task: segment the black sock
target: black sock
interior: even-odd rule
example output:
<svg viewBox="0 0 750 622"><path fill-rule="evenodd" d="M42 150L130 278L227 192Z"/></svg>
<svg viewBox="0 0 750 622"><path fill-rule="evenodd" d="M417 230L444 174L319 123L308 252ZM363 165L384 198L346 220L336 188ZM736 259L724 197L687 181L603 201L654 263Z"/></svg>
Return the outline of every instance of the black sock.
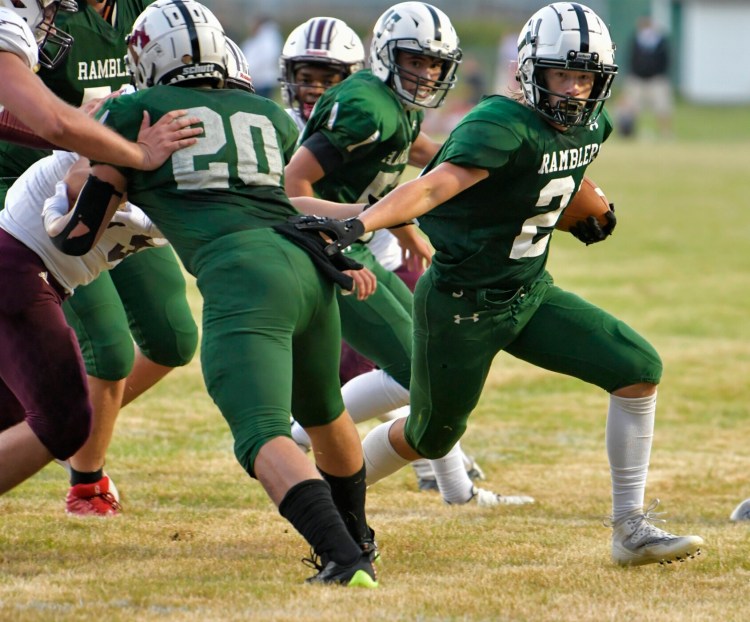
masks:
<svg viewBox="0 0 750 622"><path fill-rule="evenodd" d="M92 484L97 482L103 478L103 467L93 472L83 472L75 470L71 465L70 470L70 480L71 486L79 484Z"/></svg>
<svg viewBox="0 0 750 622"><path fill-rule="evenodd" d="M362 553L359 547L349 534L331 496L330 486L324 480L312 479L300 482L291 488L284 497L279 506L279 512L285 518L300 532L321 558L324 567L330 559L341 565L348 565L354 563Z"/></svg>
<svg viewBox="0 0 750 622"><path fill-rule="evenodd" d="M366 486L365 479L365 467L363 462L362 468L356 473L350 476L344 477L333 476L324 472L318 467L319 471L324 479L330 485L332 498L350 534L357 543L371 537L370 530L366 520L365 507Z"/></svg>

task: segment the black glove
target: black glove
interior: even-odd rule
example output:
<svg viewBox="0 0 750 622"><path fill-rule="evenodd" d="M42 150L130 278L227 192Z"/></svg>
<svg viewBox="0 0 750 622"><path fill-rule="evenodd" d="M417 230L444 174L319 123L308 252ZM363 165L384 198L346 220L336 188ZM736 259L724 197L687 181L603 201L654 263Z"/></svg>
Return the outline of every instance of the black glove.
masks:
<svg viewBox="0 0 750 622"><path fill-rule="evenodd" d="M317 231L326 235L332 240L325 248L326 255L332 256L348 247L365 233L365 229L363 223L355 217L345 220L337 220L331 218L308 215L291 216L287 221L301 231Z"/></svg>
<svg viewBox="0 0 750 622"><path fill-rule="evenodd" d="M596 217L592 216L578 222L570 228L569 232L579 240L587 245L602 241L611 235L617 223L617 220L614 211L614 204L610 203L610 210L604 214L607 221L607 225L601 226Z"/></svg>

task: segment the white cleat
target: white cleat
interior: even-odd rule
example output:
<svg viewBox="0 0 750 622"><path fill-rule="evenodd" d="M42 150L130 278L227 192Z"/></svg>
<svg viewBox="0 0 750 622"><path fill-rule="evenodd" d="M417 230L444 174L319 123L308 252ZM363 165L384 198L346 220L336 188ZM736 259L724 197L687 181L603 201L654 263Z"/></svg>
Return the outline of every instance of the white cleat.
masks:
<svg viewBox="0 0 750 622"><path fill-rule="evenodd" d="M734 510L730 516L730 521L750 521L750 498L740 503Z"/></svg>
<svg viewBox="0 0 750 622"><path fill-rule="evenodd" d="M535 501L533 497L522 495L502 495L483 488L473 487L472 492L472 496L468 502L470 504L473 500L480 507L494 507L504 505L522 505L534 503Z"/></svg>
<svg viewBox="0 0 750 622"><path fill-rule="evenodd" d="M664 521L651 512L659 503L658 498L647 508L646 512L626 517L613 524L612 547L612 560L618 564L625 566L638 566L652 563L667 564L678 561L683 562L700 554L700 548L704 540L697 535L679 536L667 532L654 526L651 521Z"/></svg>

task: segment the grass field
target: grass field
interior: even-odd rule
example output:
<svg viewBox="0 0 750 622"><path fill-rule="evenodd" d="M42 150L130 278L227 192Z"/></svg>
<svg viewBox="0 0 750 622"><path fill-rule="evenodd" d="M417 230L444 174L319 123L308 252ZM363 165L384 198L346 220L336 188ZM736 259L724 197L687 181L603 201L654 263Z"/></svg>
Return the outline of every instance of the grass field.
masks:
<svg viewBox="0 0 750 622"><path fill-rule="evenodd" d="M599 390L500 355L465 437L465 448L478 458L495 490L533 494L538 503L522 508L481 509L444 506L437 496L418 492L409 468L369 490L369 513L383 553L378 591L312 587L302 582L311 572L299 562L308 549L233 459L230 432L204 392L197 360L122 412L108 466L122 493L126 512L114 520L75 520L63 514L64 471L54 464L0 500L0 621L309 620L441 620L748 620L750 526L727 521L733 506L750 495L749 409L750 399L750 213L747 202L750 141L746 110L711 111L681 108L677 122L680 139L664 144L613 139L588 171L616 204L620 224L607 243L585 247L566 234L556 234L549 265L557 282L622 317L654 343L665 361L647 498L661 497L670 530L700 534L706 542L702 558L685 564L621 569L609 561L609 530L601 524L611 505L603 431L608 397ZM190 288L197 315L200 301Z"/></svg>

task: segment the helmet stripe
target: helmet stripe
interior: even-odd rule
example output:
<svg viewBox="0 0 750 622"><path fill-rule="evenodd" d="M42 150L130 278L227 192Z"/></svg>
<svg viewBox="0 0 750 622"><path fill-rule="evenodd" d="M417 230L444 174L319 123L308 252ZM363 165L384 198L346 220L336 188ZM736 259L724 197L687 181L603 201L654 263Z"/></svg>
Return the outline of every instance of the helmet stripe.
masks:
<svg viewBox="0 0 750 622"><path fill-rule="evenodd" d="M571 4L575 12L579 23L579 25L581 46L579 51L584 52L589 52L589 28L585 13L581 5L574 3Z"/></svg>
<svg viewBox="0 0 750 622"><path fill-rule="evenodd" d="M184 4L183 0L174 0L175 5L182 15L186 26L191 43L191 50L193 62L197 63L201 62L200 48L197 30L189 10Z"/></svg>
<svg viewBox="0 0 750 622"><path fill-rule="evenodd" d="M306 47L309 49L322 50L326 50L330 49L331 39L331 35L334 24L332 20L324 19L316 19L309 29L307 35L307 42Z"/></svg>
<svg viewBox="0 0 750 622"><path fill-rule="evenodd" d="M437 41L442 41L442 30L441 25L440 18L434 7L429 4L423 4L427 9L431 15L433 20L435 33L434 40Z"/></svg>

